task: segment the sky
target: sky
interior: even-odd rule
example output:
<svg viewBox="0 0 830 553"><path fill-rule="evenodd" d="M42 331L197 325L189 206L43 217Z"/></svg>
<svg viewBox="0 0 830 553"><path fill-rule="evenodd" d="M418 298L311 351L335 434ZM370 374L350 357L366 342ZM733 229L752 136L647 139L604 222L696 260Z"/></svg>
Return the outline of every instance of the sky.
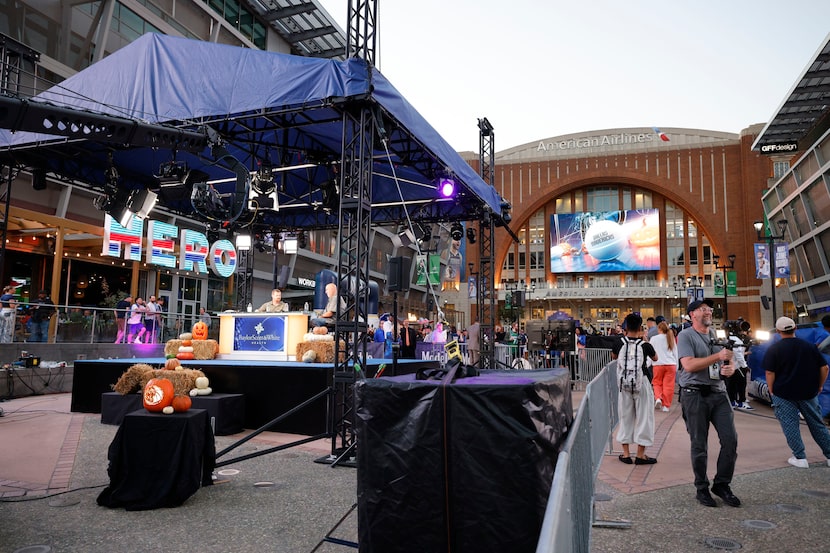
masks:
<svg viewBox="0 0 830 553"><path fill-rule="evenodd" d="M662 0L590 0L583 2L552 0L378 0L378 69L456 151L479 151L477 120L486 116L495 129L494 148L496 152L549 137L595 130L632 127L687 128L736 133L756 123L767 123L830 32L830 4L825 0L699 0L691 3ZM345 31L348 0L318 0Z"/></svg>

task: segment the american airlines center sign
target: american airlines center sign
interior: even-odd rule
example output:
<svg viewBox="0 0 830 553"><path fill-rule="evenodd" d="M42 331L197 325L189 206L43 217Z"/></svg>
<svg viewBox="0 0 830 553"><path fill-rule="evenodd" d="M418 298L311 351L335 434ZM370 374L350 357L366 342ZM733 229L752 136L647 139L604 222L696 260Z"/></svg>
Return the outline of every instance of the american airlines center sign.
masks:
<svg viewBox="0 0 830 553"><path fill-rule="evenodd" d="M553 142L540 141L536 149L537 152L556 152L594 148L602 148L612 146L622 146L646 144L662 141L667 143L669 140L668 136L656 129L654 133L627 133L623 132L614 134L607 134L569 138Z"/></svg>

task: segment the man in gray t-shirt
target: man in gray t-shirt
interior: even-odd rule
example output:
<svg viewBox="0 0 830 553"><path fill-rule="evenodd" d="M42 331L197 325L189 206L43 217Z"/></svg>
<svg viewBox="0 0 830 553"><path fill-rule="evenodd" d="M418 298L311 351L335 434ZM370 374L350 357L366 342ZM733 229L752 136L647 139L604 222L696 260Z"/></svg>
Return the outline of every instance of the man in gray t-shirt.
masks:
<svg viewBox="0 0 830 553"><path fill-rule="evenodd" d="M708 298L691 302L686 309L691 321L691 327L679 333L677 343L680 371L678 380L683 417L691 440L691 459L697 492L696 499L705 506L716 508L717 504L710 494L709 481L707 474L709 424L713 426L718 434L721 447L718 457L716 473L712 483L711 492L721 497L726 504L737 508L742 502L731 492L730 485L734 471L737 454L737 435L734 424L733 412L722 377L730 377L735 371L732 361L733 352L715 343L715 336L711 330L713 301Z"/></svg>

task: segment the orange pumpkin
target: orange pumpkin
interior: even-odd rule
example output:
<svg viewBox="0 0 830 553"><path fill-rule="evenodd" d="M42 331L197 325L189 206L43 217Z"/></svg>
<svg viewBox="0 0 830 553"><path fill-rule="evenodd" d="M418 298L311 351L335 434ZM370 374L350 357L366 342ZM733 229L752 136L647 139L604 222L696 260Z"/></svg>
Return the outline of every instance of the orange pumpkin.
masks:
<svg viewBox="0 0 830 553"><path fill-rule="evenodd" d="M172 406L175 412L184 412L190 409L192 405L192 399L187 395L179 395L174 397L172 402Z"/></svg>
<svg viewBox="0 0 830 553"><path fill-rule="evenodd" d="M192 352L178 352L176 356L179 360L193 360L194 358L194 353Z"/></svg>
<svg viewBox="0 0 830 553"><path fill-rule="evenodd" d="M181 366L180 362L177 358L173 357L166 360L164 367L165 370L174 370L179 367Z"/></svg>
<svg viewBox="0 0 830 553"><path fill-rule="evenodd" d="M192 340L188 339L186 339L181 341L181 346L184 347L191 347L192 345Z"/></svg>
<svg viewBox="0 0 830 553"><path fill-rule="evenodd" d="M149 380L144 389L143 398L143 405L145 409L151 412L161 412L167 406L171 405L175 395L173 382L165 378L154 378Z"/></svg>
<svg viewBox="0 0 830 553"><path fill-rule="evenodd" d="M206 324L202 321L198 321L193 325L192 330L193 340L203 340L207 339L208 333L208 328Z"/></svg>

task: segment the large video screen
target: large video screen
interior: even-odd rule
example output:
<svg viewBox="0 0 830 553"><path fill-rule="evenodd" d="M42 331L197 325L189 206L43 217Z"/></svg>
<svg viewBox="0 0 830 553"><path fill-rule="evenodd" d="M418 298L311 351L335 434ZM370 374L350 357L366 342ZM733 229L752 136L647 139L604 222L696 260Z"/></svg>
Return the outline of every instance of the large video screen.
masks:
<svg viewBox="0 0 830 553"><path fill-rule="evenodd" d="M657 209L602 211L552 215L550 228L551 242L551 273L617 272L622 271L652 271L660 269L660 232L659 213Z"/></svg>

